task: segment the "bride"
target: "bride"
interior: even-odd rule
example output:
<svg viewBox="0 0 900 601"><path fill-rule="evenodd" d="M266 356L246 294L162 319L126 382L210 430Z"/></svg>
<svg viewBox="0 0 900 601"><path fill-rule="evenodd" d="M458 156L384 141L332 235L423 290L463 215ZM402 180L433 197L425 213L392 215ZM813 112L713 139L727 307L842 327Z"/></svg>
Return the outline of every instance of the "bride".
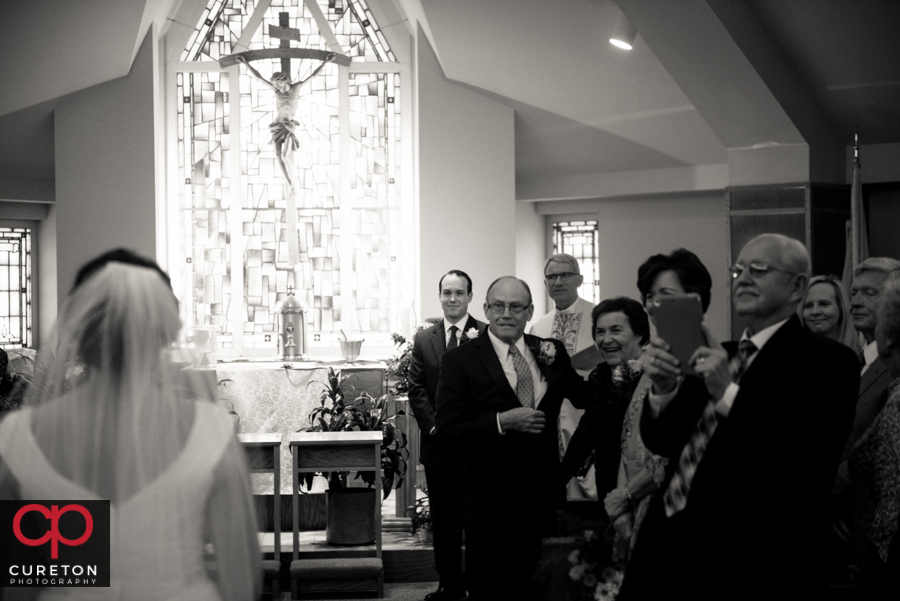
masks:
<svg viewBox="0 0 900 601"><path fill-rule="evenodd" d="M59 316L55 348L41 352L25 408L0 421L0 499L110 500L111 587L107 588L44 588L36 591L40 599L111 599L219 601L255 600L259 592L260 560L248 473L230 416L208 400L185 401L176 394L177 373L167 359L167 350L180 329L177 300L158 268L137 257L129 264L115 260L102 265L71 292Z"/></svg>

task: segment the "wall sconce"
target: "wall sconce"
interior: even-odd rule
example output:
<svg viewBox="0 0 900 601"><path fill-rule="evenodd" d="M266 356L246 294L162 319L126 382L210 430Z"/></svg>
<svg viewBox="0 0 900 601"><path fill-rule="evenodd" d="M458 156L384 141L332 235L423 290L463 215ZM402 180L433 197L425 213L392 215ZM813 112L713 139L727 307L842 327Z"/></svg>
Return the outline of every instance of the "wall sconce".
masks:
<svg viewBox="0 0 900 601"><path fill-rule="evenodd" d="M634 41L636 36L636 30L624 14L619 17L613 32L609 40L610 43L619 48L626 50L632 50Z"/></svg>

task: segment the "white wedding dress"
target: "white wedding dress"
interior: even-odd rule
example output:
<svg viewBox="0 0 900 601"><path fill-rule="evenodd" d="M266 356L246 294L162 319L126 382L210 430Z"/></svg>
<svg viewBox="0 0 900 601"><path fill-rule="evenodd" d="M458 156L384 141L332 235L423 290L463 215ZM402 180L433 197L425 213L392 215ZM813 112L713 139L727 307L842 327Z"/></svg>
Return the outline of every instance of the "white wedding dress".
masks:
<svg viewBox="0 0 900 601"><path fill-rule="evenodd" d="M94 600L123 599L142 601L172 600L219 601L218 589L207 575L203 562L205 511L213 483L214 471L233 436L233 422L227 412L210 403L197 401L192 427L183 448L172 463L151 483L123 502L111 505L111 586L107 588L44 588L39 595L39 599ZM99 500L97 495L59 474L46 458L33 433L31 409L24 409L8 415L0 424L0 457L17 481L22 500L44 499Z"/></svg>

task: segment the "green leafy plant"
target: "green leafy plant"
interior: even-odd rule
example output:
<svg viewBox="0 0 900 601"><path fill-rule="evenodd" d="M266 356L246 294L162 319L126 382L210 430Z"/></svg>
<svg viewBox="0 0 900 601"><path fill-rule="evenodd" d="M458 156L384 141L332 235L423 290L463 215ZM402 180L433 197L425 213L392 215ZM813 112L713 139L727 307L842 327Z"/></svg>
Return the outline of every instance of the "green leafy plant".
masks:
<svg viewBox="0 0 900 601"><path fill-rule="evenodd" d="M396 417L406 415L403 410L392 412L395 402L391 393L375 398L363 391L352 403L347 403L346 393L354 389L347 382L356 376L343 377L330 368L325 383L310 382L323 387L319 400L319 406L314 408L309 415L310 426L306 432L335 432L382 431L381 458L382 475L381 480L382 500L388 499L391 490L402 483L406 473L408 456L406 432L396 424ZM324 472L320 474L328 480L329 488L333 490L347 486L348 472ZM370 472L357 472L356 477L372 488L376 483L376 473ZM311 489L313 474L304 474L306 490Z"/></svg>
<svg viewBox="0 0 900 601"><path fill-rule="evenodd" d="M396 350L394 356L388 360L386 373L390 383L389 390L395 395L407 394L410 388L409 377L409 371L414 343L414 338L408 339L398 333L391 333L392 339ZM426 319L424 323L417 326L416 331L420 331L439 322L441 318L432 317Z"/></svg>
<svg viewBox="0 0 900 601"><path fill-rule="evenodd" d="M8 373L9 362L7 354L4 350L0 349L0 415L17 409L21 406L27 388L31 382L31 376L27 373ZM31 364L33 370L33 360L25 355L21 355L22 359Z"/></svg>
<svg viewBox="0 0 900 601"><path fill-rule="evenodd" d="M432 518L430 510L430 501L427 492L427 488L422 485L417 485L417 488L421 488L426 494L416 500L415 504L408 506L405 512L406 516L410 518L411 522L411 534L416 534L417 530L421 528L427 531L432 529Z"/></svg>

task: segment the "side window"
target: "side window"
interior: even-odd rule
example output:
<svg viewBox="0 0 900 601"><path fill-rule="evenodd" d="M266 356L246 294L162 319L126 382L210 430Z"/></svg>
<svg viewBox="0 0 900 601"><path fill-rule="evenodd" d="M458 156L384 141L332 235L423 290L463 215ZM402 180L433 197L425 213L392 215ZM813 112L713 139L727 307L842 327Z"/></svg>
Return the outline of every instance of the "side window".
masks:
<svg viewBox="0 0 900 601"><path fill-rule="evenodd" d="M0 227L0 347L5 349L14 348L32 348L33 340L32 322L33 312L32 249L32 232L30 228L18 227Z"/></svg>
<svg viewBox="0 0 900 601"><path fill-rule="evenodd" d="M599 267L599 245L597 220L577 221L557 222L553 223L553 253L564 253L572 255L577 259L584 281L579 292L581 297L596 304L600 302Z"/></svg>

